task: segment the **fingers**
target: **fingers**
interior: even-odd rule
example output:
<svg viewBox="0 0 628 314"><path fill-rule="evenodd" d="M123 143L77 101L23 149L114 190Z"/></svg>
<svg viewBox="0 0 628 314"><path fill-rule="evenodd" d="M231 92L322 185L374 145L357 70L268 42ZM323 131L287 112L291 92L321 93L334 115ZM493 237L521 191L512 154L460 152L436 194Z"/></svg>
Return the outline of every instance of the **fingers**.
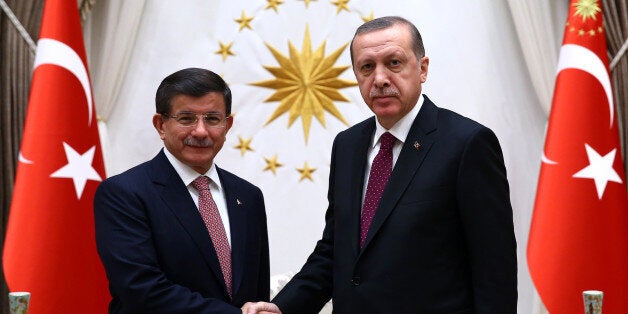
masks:
<svg viewBox="0 0 628 314"><path fill-rule="evenodd" d="M257 302L255 303L251 302L247 302L242 308L243 314L281 314L280 309L276 305L272 303L262 302Z"/></svg>

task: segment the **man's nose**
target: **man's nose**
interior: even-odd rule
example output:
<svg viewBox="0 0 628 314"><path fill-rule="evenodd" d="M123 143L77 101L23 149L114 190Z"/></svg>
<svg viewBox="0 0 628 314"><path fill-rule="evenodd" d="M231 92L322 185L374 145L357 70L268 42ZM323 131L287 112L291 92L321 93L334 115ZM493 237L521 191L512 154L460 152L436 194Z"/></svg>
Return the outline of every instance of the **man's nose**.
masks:
<svg viewBox="0 0 628 314"><path fill-rule="evenodd" d="M203 118L199 118L196 124L193 129L194 133L194 135L206 135L210 132L209 131L208 127L203 120Z"/></svg>
<svg viewBox="0 0 628 314"><path fill-rule="evenodd" d="M386 67L378 67L375 69L374 76L374 85L378 88L385 88L390 86L390 82Z"/></svg>

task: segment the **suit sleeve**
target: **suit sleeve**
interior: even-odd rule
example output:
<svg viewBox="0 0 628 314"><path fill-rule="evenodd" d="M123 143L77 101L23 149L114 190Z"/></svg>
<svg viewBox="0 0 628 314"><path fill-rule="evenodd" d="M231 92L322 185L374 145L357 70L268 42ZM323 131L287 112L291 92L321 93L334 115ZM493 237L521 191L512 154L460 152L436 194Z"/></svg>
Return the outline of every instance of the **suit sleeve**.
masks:
<svg viewBox="0 0 628 314"><path fill-rule="evenodd" d="M261 253L259 267L259 274L256 300L246 300L249 301L269 301L270 297L270 266L269 247L267 225L267 218L265 210L264 199L261 190L257 189L257 190L261 204L261 218L259 221L261 231L259 236L260 236L259 242L261 246Z"/></svg>
<svg viewBox="0 0 628 314"><path fill-rule="evenodd" d="M144 201L132 192L137 187L130 187L131 183L124 183L120 180L107 180L100 185L95 196L94 204L97 248L108 277L111 291L124 305L124 310L115 308L116 304L110 305L110 312L141 313L228 313L241 314L241 310L221 300L203 297L200 293L192 291L188 288L174 283L167 278L160 267L152 240L152 230L144 208Z"/></svg>
<svg viewBox="0 0 628 314"><path fill-rule="evenodd" d="M516 244L507 178L501 149L495 134L483 126L473 133L466 144L459 169L457 193L461 220L468 250L473 289L474 313L517 313L517 269Z"/></svg>
<svg viewBox="0 0 628 314"><path fill-rule="evenodd" d="M280 308L283 314L313 314L318 313L331 298L332 288L332 284L334 233L334 201L332 192L334 189L334 174L336 150L338 137L337 137L332 148L331 163L329 179L328 201L329 203L325 216L325 226L322 237L317 243L314 250L311 254L302 268L285 286L272 301Z"/></svg>

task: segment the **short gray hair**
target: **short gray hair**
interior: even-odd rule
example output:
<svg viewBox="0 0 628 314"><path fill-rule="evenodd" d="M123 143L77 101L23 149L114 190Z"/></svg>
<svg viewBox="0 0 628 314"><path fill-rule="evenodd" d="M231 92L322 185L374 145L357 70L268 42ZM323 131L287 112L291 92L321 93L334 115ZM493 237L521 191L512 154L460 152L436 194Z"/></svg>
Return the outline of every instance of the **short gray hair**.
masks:
<svg viewBox="0 0 628 314"><path fill-rule="evenodd" d="M387 16L374 19L359 26L354 35L350 45L350 52L351 62L353 65L353 42L358 35L375 31L389 28L395 25L402 24L406 26L411 33L412 43L412 48L418 61L425 56L425 51L420 33L414 24L404 18L397 16Z"/></svg>

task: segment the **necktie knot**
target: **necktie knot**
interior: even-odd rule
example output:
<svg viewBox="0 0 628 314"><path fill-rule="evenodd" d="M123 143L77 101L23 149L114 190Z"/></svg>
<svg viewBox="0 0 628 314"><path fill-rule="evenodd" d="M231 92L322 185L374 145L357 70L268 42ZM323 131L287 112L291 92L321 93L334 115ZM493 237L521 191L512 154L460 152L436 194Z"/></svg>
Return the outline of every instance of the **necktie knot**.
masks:
<svg viewBox="0 0 628 314"><path fill-rule="evenodd" d="M391 133L387 132L386 132L381 135L380 140L380 150L391 150L396 140L396 139Z"/></svg>
<svg viewBox="0 0 628 314"><path fill-rule="evenodd" d="M193 187L197 189L199 191L205 190L209 190L210 188L210 179L206 176L198 176L192 183Z"/></svg>

